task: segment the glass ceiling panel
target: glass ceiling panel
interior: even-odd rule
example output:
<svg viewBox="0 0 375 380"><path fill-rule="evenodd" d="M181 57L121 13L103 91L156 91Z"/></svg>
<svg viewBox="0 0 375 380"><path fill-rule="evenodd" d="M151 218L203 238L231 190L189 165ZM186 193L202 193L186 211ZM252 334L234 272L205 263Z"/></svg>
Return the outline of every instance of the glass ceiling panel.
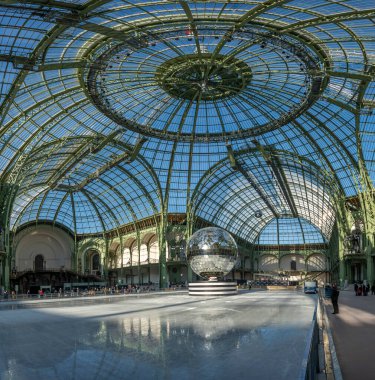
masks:
<svg viewBox="0 0 375 380"><path fill-rule="evenodd" d="M372 106L367 106L363 111L360 117L360 129L361 141L363 148L363 153L364 159L367 165L367 169L371 180L374 186L375 182L375 127L374 129L375 121L375 113ZM367 102L370 105L375 103L375 84L373 81L367 88L365 93L364 98Z"/></svg>
<svg viewBox="0 0 375 380"><path fill-rule="evenodd" d="M306 220L302 218L282 218L280 219L273 219L260 233L257 239L257 244L264 245L272 245L287 244L291 245L298 244L309 244L324 243L326 242L320 231L314 226Z"/></svg>
<svg viewBox="0 0 375 380"><path fill-rule="evenodd" d="M1 54L9 54L26 57L31 54L38 43L53 26L53 24L29 18L31 14L23 11L22 8L14 8L10 9L0 5L0 22L2 26L0 34L1 42Z"/></svg>
<svg viewBox="0 0 375 380"><path fill-rule="evenodd" d="M41 202L36 200L45 190L45 187L41 187L32 189L20 196L15 200L14 205L10 219L10 226L13 228L17 223L21 224L29 221L34 219L35 211L38 206ZM30 210L25 214L23 214L27 216L22 220L19 219L23 215L22 213L26 207ZM29 219L26 217L29 216Z"/></svg>
<svg viewBox="0 0 375 380"><path fill-rule="evenodd" d="M77 227L77 233L97 233L109 229L113 226L108 226L105 224L100 211L103 211L103 205L99 203L95 203L89 198L90 194L75 193L73 197L74 199L74 203L76 219Z"/></svg>
<svg viewBox="0 0 375 380"><path fill-rule="evenodd" d="M282 161L273 164L284 170L293 200L288 199L262 149L290 152L298 160L310 159L332 175L345 195L356 195L360 181L358 173L357 126L360 133L362 152L370 178L374 183L374 76L370 64L375 62L374 1L351 0L336 2L325 0L281 2L277 5L262 1L204 1L200 2L132 1L89 2L72 0L45 5L27 0L2 5L0 14L0 108L1 114L0 145L0 171L4 182L16 177L20 188L12 214L21 224L36 218L53 220L81 233L98 233L158 213L163 209L162 199L167 200L166 211L185 213L192 197L199 201L198 214L211 222L230 227L252 240L259 231L255 225L263 225L285 210L290 214L293 202L300 216L319 227L328 237L334 218L331 206L322 201L329 189L322 179L313 177L311 169ZM234 172L229 163L228 146L232 147L237 157L242 157L241 149L255 152L241 161L244 172L252 173L263 192L259 193L240 172ZM250 218L258 209L264 214L261 223ZM131 158L128 164L120 157L126 152ZM73 189L74 205L66 194ZM48 189L47 195L37 193L37 189ZM220 170L217 164L223 160L227 163ZM99 179L90 177L99 169ZM322 206L329 208L322 218ZM76 228L71 224L76 213ZM114 216L110 208L120 210ZM358 111L360 125L355 124Z"/></svg>

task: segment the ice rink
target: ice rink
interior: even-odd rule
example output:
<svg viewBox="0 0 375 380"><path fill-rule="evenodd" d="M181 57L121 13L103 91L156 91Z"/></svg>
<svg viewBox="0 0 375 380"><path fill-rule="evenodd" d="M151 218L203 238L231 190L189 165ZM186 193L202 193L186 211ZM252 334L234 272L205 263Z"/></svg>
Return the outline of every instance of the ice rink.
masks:
<svg viewBox="0 0 375 380"><path fill-rule="evenodd" d="M300 378L309 334L318 297L295 291L244 291L235 296L219 297L194 297L181 292L86 298L82 299L42 300L0 303L0 380L74 380L171 379L175 380L196 379L227 379L296 380Z"/></svg>

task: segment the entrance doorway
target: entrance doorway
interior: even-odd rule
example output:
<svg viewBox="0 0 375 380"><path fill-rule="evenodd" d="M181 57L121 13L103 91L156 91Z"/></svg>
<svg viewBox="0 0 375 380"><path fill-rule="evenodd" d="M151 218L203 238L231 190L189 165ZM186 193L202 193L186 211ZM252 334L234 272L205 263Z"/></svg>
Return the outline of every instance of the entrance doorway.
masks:
<svg viewBox="0 0 375 380"><path fill-rule="evenodd" d="M357 262L352 262L350 267L351 269L351 276L352 282L360 282L364 280L365 272L365 265L361 263Z"/></svg>
<svg viewBox="0 0 375 380"><path fill-rule="evenodd" d="M43 271L45 269L44 266L44 259L43 255L37 255L35 258L34 265L34 269L36 272L41 271Z"/></svg>

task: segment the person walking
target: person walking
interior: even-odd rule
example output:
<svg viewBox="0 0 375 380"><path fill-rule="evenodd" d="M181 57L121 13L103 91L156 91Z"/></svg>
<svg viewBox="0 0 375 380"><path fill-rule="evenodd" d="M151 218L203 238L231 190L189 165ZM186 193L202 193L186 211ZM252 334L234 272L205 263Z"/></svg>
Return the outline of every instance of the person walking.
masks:
<svg viewBox="0 0 375 380"><path fill-rule="evenodd" d="M338 303L339 291L336 284L333 284L332 287L331 301L333 306L333 313L331 314L339 314L339 308Z"/></svg>

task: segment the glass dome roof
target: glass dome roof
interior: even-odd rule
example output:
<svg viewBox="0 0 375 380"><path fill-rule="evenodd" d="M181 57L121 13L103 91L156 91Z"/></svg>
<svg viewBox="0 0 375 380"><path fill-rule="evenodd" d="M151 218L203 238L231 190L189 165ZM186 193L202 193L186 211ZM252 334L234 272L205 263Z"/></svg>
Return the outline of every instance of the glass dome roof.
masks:
<svg viewBox="0 0 375 380"><path fill-rule="evenodd" d="M335 221L335 202L339 198L356 196L360 191L373 186L375 175L374 107L375 103L375 7L373 1L353 0L332 2L328 0L258 1L76 1L12 0L0 2L0 102L1 118L0 141L0 169L3 192L10 203L5 208L12 230L33 220L62 224L76 234L100 233L119 230L122 226L165 213L190 213L252 242L263 228L275 218L302 218L320 230L328 241ZM252 218L257 211L262 216Z"/></svg>
<svg viewBox="0 0 375 380"><path fill-rule="evenodd" d="M124 35L126 42L113 46L101 46L87 73L87 87L93 101L103 113L121 125L140 133L165 139L203 141L222 140L252 136L277 128L293 119L317 99L324 74L321 68L317 54L298 41L268 29L248 25L228 31L228 26L220 28L203 21L194 23L194 29L184 23L157 25L142 32L130 32ZM225 39L227 44L220 44Z"/></svg>

